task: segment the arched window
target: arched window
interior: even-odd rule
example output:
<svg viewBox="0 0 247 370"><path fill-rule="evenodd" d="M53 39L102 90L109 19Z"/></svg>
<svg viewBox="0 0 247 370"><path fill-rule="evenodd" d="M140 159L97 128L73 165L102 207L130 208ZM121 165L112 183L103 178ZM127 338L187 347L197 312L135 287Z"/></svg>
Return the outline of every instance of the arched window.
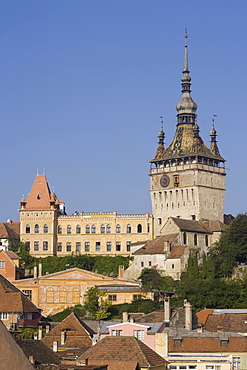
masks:
<svg viewBox="0 0 247 370"><path fill-rule="evenodd" d="M80 234L81 233L81 229L80 225L77 225L76 228L76 234Z"/></svg>
<svg viewBox="0 0 247 370"><path fill-rule="evenodd" d="M108 224L106 227L106 231L107 233L111 233L111 226Z"/></svg>
<svg viewBox="0 0 247 370"><path fill-rule="evenodd" d="M49 303L54 303L54 292L53 287L52 289L51 287L47 289L46 292L46 302Z"/></svg>
<svg viewBox="0 0 247 370"><path fill-rule="evenodd" d="M116 233L120 233L121 231L121 227L118 223L116 226Z"/></svg>
<svg viewBox="0 0 247 370"><path fill-rule="evenodd" d="M105 233L105 225L101 225L100 231L101 233Z"/></svg>
<svg viewBox="0 0 247 370"><path fill-rule="evenodd" d="M81 303L80 302L80 292L79 288L74 288L72 292L72 303L77 304Z"/></svg>
<svg viewBox="0 0 247 370"><path fill-rule="evenodd" d="M66 303L67 301L67 292L66 288L61 288L60 290L59 299L60 303Z"/></svg>
<svg viewBox="0 0 247 370"><path fill-rule="evenodd" d="M48 233L48 226L46 223L43 228L43 232L46 233Z"/></svg>
<svg viewBox="0 0 247 370"><path fill-rule="evenodd" d="M194 234L194 245L197 246L197 234Z"/></svg>
<svg viewBox="0 0 247 370"><path fill-rule="evenodd" d="M92 225L91 229L91 233L96 233L96 226L94 225Z"/></svg>
<svg viewBox="0 0 247 370"><path fill-rule="evenodd" d="M62 226L60 225L58 225L58 234L62 234Z"/></svg>
<svg viewBox="0 0 247 370"><path fill-rule="evenodd" d="M183 244L186 245L187 243L187 235L185 231L183 234Z"/></svg>
<svg viewBox="0 0 247 370"><path fill-rule="evenodd" d="M39 226L37 223L34 228L34 232L37 233L39 233Z"/></svg>
<svg viewBox="0 0 247 370"><path fill-rule="evenodd" d="M205 244L208 248L209 242L208 235L206 235L205 238Z"/></svg>
<svg viewBox="0 0 247 370"><path fill-rule="evenodd" d="M69 224L67 227L67 234L71 234L71 226Z"/></svg>
<svg viewBox="0 0 247 370"><path fill-rule="evenodd" d="M90 226L88 225L86 225L86 229L85 230L88 235L90 232Z"/></svg>
<svg viewBox="0 0 247 370"><path fill-rule="evenodd" d="M26 233L30 233L30 225L28 223L26 226Z"/></svg>
<svg viewBox="0 0 247 370"><path fill-rule="evenodd" d="M128 224L126 230L127 233L131 233L131 226L132 225Z"/></svg>
<svg viewBox="0 0 247 370"><path fill-rule="evenodd" d="M139 224L137 226L137 233L142 233L142 226L143 225Z"/></svg>

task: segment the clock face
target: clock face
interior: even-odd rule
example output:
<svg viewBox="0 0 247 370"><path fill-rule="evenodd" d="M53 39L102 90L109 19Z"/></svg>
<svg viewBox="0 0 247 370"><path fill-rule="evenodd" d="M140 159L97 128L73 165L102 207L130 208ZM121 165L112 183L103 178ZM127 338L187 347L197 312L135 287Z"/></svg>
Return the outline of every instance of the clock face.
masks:
<svg viewBox="0 0 247 370"><path fill-rule="evenodd" d="M170 179L168 175L162 175L162 177L160 179L160 185L163 187L167 187L169 185L170 181Z"/></svg>

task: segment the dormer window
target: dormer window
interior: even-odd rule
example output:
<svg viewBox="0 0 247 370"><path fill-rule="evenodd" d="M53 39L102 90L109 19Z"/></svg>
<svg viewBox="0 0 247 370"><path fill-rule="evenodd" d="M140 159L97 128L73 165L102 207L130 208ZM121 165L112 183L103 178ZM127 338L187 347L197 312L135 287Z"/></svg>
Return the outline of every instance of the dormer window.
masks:
<svg viewBox="0 0 247 370"><path fill-rule="evenodd" d="M228 345L229 339L228 337L222 337L224 338L220 338L220 344L221 346L225 346Z"/></svg>

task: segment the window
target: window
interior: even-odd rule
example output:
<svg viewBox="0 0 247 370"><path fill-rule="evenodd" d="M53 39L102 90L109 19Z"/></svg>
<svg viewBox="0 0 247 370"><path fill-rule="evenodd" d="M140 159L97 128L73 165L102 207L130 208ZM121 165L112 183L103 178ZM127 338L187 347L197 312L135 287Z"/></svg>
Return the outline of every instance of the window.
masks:
<svg viewBox="0 0 247 370"><path fill-rule="evenodd" d="M67 292L66 288L61 288L60 291L59 299L60 303L66 303L67 301Z"/></svg>
<svg viewBox="0 0 247 370"><path fill-rule="evenodd" d="M142 225L140 224L138 224L137 229L137 233L142 233Z"/></svg>
<svg viewBox="0 0 247 370"><path fill-rule="evenodd" d="M122 330L112 330L111 333L112 336L122 336Z"/></svg>
<svg viewBox="0 0 247 370"><path fill-rule="evenodd" d="M152 262L150 260L149 262L149 267L151 267L152 266Z"/></svg>
<svg viewBox="0 0 247 370"><path fill-rule="evenodd" d="M101 225L100 230L101 233L105 233L105 225Z"/></svg>
<svg viewBox="0 0 247 370"><path fill-rule="evenodd" d="M80 292L79 288L74 288L72 292L72 303L77 304L81 303L80 302Z"/></svg>
<svg viewBox="0 0 247 370"><path fill-rule="evenodd" d="M25 251L28 251L26 252L30 251L30 242L26 242L25 245Z"/></svg>
<svg viewBox="0 0 247 370"><path fill-rule="evenodd" d="M100 251L100 242L96 242L96 251Z"/></svg>
<svg viewBox="0 0 247 370"><path fill-rule="evenodd" d="M141 267L144 267L144 262L141 262Z"/></svg>
<svg viewBox="0 0 247 370"><path fill-rule="evenodd" d="M22 290L25 295L31 300L32 300L32 290Z"/></svg>
<svg viewBox="0 0 247 370"><path fill-rule="evenodd" d="M71 251L71 242L67 242L66 245L66 251L69 252Z"/></svg>
<svg viewBox="0 0 247 370"><path fill-rule="evenodd" d="M81 243L80 242L76 242L76 252L80 252L81 250Z"/></svg>
<svg viewBox="0 0 247 370"><path fill-rule="evenodd" d="M67 234L71 234L71 226L69 224L67 227Z"/></svg>
<svg viewBox="0 0 247 370"><path fill-rule="evenodd" d="M121 227L118 223L116 226L116 233L120 233L121 231Z"/></svg>
<svg viewBox="0 0 247 370"><path fill-rule="evenodd" d="M121 251L121 242L116 242L116 251Z"/></svg>
<svg viewBox="0 0 247 370"><path fill-rule="evenodd" d="M172 269L176 268L175 267L173 263L172 265Z"/></svg>
<svg viewBox="0 0 247 370"><path fill-rule="evenodd" d="M5 261L0 261L0 268L3 269L5 268Z"/></svg>
<svg viewBox="0 0 247 370"><path fill-rule="evenodd" d="M57 244L57 251L60 252L62 251L62 244L63 243L59 242Z"/></svg>
<svg viewBox="0 0 247 370"><path fill-rule="evenodd" d="M196 216L195 215L191 215L191 219L194 220L196 220Z"/></svg>
<svg viewBox="0 0 247 370"><path fill-rule="evenodd" d="M47 288L46 295L46 302L49 303L54 303L54 292L53 288L49 287L51 288Z"/></svg>
<svg viewBox="0 0 247 370"><path fill-rule="evenodd" d="M48 243L49 242L45 241L43 243L43 251L47 251L48 249Z"/></svg>
<svg viewBox="0 0 247 370"><path fill-rule="evenodd" d="M150 231L150 224L148 222L147 229L148 234Z"/></svg>
<svg viewBox="0 0 247 370"><path fill-rule="evenodd" d="M220 345L223 346L227 346L228 344L228 338L221 338L220 341Z"/></svg>
<svg viewBox="0 0 247 370"><path fill-rule="evenodd" d="M144 330L134 330L133 333L134 336L140 340L144 340Z"/></svg>
<svg viewBox="0 0 247 370"><path fill-rule="evenodd" d="M107 252L110 252L111 250L111 242L107 242L106 248L107 246Z"/></svg>
<svg viewBox="0 0 247 370"><path fill-rule="evenodd" d="M76 228L76 234L80 234L81 233L81 229L80 225L77 225Z"/></svg>
<svg viewBox="0 0 247 370"><path fill-rule="evenodd" d="M62 234L62 226L60 225L58 225L58 234Z"/></svg>
<svg viewBox="0 0 247 370"><path fill-rule="evenodd" d="M179 185L179 176L177 175L175 176L174 177L174 187L178 187Z"/></svg>
<svg viewBox="0 0 247 370"><path fill-rule="evenodd" d="M34 228L34 233L39 233L39 226L37 223Z"/></svg>
<svg viewBox="0 0 247 370"><path fill-rule="evenodd" d="M128 240L126 243L126 250L129 251L131 250L130 246L131 244L130 240L129 242Z"/></svg>
<svg viewBox="0 0 247 370"><path fill-rule="evenodd" d="M133 297L133 301L134 301L138 300L142 298L142 295L140 294L134 294Z"/></svg>
<svg viewBox="0 0 247 370"><path fill-rule="evenodd" d="M111 226L108 224L106 227L106 233L111 233Z"/></svg>
<svg viewBox="0 0 247 370"><path fill-rule="evenodd" d="M183 244L186 245L187 243L187 235L185 231L183 234Z"/></svg>
<svg viewBox="0 0 247 370"><path fill-rule="evenodd" d="M131 233L131 226L132 225L128 224L126 230L127 233Z"/></svg>
<svg viewBox="0 0 247 370"><path fill-rule="evenodd" d="M85 228L86 234L88 234L90 233L90 226L88 225L86 225L86 230Z"/></svg>
<svg viewBox="0 0 247 370"><path fill-rule="evenodd" d="M28 223L26 226L26 233L30 233L30 225Z"/></svg>
<svg viewBox="0 0 247 370"><path fill-rule="evenodd" d="M158 218L158 224L161 225L162 223L162 218Z"/></svg>
<svg viewBox="0 0 247 370"><path fill-rule="evenodd" d="M194 234L194 245L197 246L197 234Z"/></svg>
<svg viewBox="0 0 247 370"><path fill-rule="evenodd" d="M46 233L48 233L48 226L46 223L43 228L43 232Z"/></svg>
<svg viewBox="0 0 247 370"><path fill-rule="evenodd" d="M208 246L209 244L208 234L207 236L206 234L205 239L205 246Z"/></svg>
<svg viewBox="0 0 247 370"><path fill-rule="evenodd" d="M85 246L85 252L89 252L90 250L90 242L85 242L84 248Z"/></svg>
<svg viewBox="0 0 247 370"><path fill-rule="evenodd" d="M91 229L91 233L96 233L96 226L94 225L92 225Z"/></svg>
<svg viewBox="0 0 247 370"><path fill-rule="evenodd" d="M0 320L7 320L8 318L8 313L6 312L1 312L0 315Z"/></svg>
<svg viewBox="0 0 247 370"><path fill-rule="evenodd" d="M39 243L40 242L36 241L34 243L34 251L39 251Z"/></svg>
<svg viewBox="0 0 247 370"><path fill-rule="evenodd" d="M117 298L115 294L111 295L108 295L108 300L111 301L117 301Z"/></svg>
<svg viewBox="0 0 247 370"><path fill-rule="evenodd" d="M241 358L239 357L233 357L232 368L234 370L240 370L241 366L240 367L241 363Z"/></svg>

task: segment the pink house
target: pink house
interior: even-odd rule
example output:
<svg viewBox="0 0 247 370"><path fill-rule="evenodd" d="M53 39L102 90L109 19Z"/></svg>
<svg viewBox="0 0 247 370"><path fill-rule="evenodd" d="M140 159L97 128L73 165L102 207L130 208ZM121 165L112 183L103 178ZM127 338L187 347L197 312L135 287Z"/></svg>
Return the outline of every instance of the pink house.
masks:
<svg viewBox="0 0 247 370"><path fill-rule="evenodd" d="M162 332L165 326L165 322L155 323L136 323L126 322L122 323L110 322L104 322L100 330L100 340L107 336L133 336L137 338L142 341L152 349L155 350L155 334Z"/></svg>

